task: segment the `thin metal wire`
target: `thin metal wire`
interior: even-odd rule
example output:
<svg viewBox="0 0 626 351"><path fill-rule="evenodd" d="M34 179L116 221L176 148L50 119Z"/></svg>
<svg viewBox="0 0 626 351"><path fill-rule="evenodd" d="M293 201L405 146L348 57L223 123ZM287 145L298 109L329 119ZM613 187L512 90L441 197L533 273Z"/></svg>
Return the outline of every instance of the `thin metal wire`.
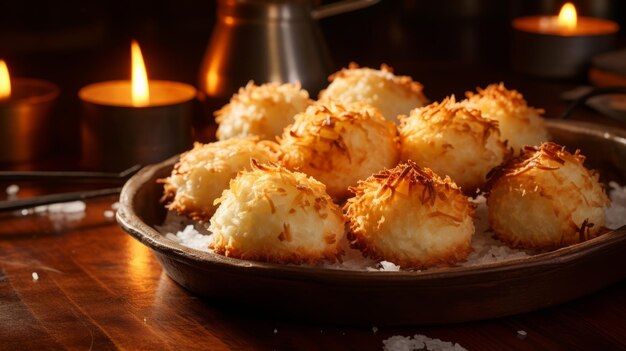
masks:
<svg viewBox="0 0 626 351"><path fill-rule="evenodd" d="M626 94L626 87L599 87L593 89L587 93L581 96L572 102L560 116L561 119L568 119L575 110L579 107L587 102L587 100L595 96L610 94Z"/></svg>
<svg viewBox="0 0 626 351"><path fill-rule="evenodd" d="M119 173L93 172L87 172L45 171L23 172L4 171L0 172L0 181L68 181L101 180L124 180L137 172L141 167L141 165L135 165ZM22 199L0 201L0 212L17 210L55 203L61 203L107 196L119 194L123 188L119 187L101 189L45 195Z"/></svg>
<svg viewBox="0 0 626 351"><path fill-rule="evenodd" d="M61 203L107 196L119 194L123 188L117 187L115 188L110 188L86 191L75 192L55 194L46 195L23 199L12 200L0 202L0 211L10 211L30 208L53 203Z"/></svg>
<svg viewBox="0 0 626 351"><path fill-rule="evenodd" d="M141 167L141 165L135 165L119 173L94 172L72 171L0 171L0 181L28 181L39 180L54 181L77 180L119 180L127 178L138 171Z"/></svg>

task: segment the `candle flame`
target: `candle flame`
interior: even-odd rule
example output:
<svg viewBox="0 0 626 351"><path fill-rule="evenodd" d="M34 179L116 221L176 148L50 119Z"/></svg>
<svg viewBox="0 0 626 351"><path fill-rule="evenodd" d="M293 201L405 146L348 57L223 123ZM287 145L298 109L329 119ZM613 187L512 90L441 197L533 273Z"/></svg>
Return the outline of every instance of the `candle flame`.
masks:
<svg viewBox="0 0 626 351"><path fill-rule="evenodd" d="M577 25L577 14L575 6L569 2L563 5L558 16L558 20L557 21L559 26L568 29L568 30L575 29Z"/></svg>
<svg viewBox="0 0 626 351"><path fill-rule="evenodd" d="M0 60L0 99L9 98L11 95L11 87L10 78L7 66L4 60Z"/></svg>
<svg viewBox="0 0 626 351"><path fill-rule="evenodd" d="M132 73L131 79L132 91L132 100L133 106L144 106L148 105L150 101L148 80L145 66L139 45L134 39L131 43L131 51Z"/></svg>

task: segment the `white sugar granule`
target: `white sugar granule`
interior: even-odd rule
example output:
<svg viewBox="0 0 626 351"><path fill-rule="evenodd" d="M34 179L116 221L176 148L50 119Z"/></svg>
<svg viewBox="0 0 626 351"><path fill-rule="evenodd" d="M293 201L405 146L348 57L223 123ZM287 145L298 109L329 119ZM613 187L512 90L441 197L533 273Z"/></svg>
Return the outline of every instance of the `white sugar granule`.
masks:
<svg viewBox="0 0 626 351"><path fill-rule="evenodd" d="M400 266L397 265L391 262L385 261L381 261L380 263L381 267L380 270L383 271L387 271L392 272L396 271L396 272L400 270Z"/></svg>
<svg viewBox="0 0 626 351"><path fill-rule="evenodd" d="M104 213L104 217L109 218L113 218L115 214L115 212L110 210L105 210Z"/></svg>
<svg viewBox="0 0 626 351"><path fill-rule="evenodd" d="M52 213L62 213L69 214L74 213L85 212L86 207L86 203L82 201L74 201L72 202L58 203L52 204L47 206L47 212Z"/></svg>
<svg viewBox="0 0 626 351"><path fill-rule="evenodd" d="M196 249L204 251L211 251L208 247L213 241L212 235L205 235L201 233L195 228L193 224L187 224L182 231L171 230L171 231L166 228L165 236L169 239L178 242L186 246Z"/></svg>
<svg viewBox="0 0 626 351"><path fill-rule="evenodd" d="M517 333L518 338L523 339L525 339L527 335L527 332L523 330L518 330Z"/></svg>
<svg viewBox="0 0 626 351"><path fill-rule="evenodd" d="M72 201L74 202L57 203L38 206L34 208L21 210L21 215L25 216L35 214L48 217L53 225L54 229L58 231L66 229L70 225L72 225L78 222L84 218L86 214L86 203L82 201Z"/></svg>
<svg viewBox="0 0 626 351"><path fill-rule="evenodd" d="M388 261L380 261L376 266L380 268L376 268L368 267L366 269L369 271L381 271L392 272L396 272L400 271L400 266Z"/></svg>
<svg viewBox="0 0 626 351"><path fill-rule="evenodd" d="M626 187L621 187L615 182L609 182L609 196L612 202L610 207L606 211L606 217L605 226L610 229L617 229L625 225L626 225Z"/></svg>
<svg viewBox="0 0 626 351"><path fill-rule="evenodd" d="M18 185L14 184L10 185L6 188L6 193L10 198L15 197L18 193L20 189L20 188Z"/></svg>
<svg viewBox="0 0 626 351"><path fill-rule="evenodd" d="M417 334L412 337L397 336L393 336L383 341L383 350L388 351L412 351L419 350L442 351L468 351L458 343L454 343L437 339L433 339L426 336Z"/></svg>
<svg viewBox="0 0 626 351"><path fill-rule="evenodd" d="M33 281L37 281L39 280L39 276L37 272L32 272L32 277Z"/></svg>
<svg viewBox="0 0 626 351"><path fill-rule="evenodd" d="M472 200L476 207L477 220L475 222L476 231L472 239L472 252L466 261L459 264L463 266L473 266L525 258L531 256L534 252L509 248L503 243L493 238L489 228L486 198L481 195ZM204 225L169 212L162 226L156 226L156 229L169 239L195 249L211 252L208 246L212 241L212 237ZM395 272L400 271L401 267L392 262L384 261L378 263L370 258L363 257L360 251L351 248L344 238L342 262L334 263L323 263L322 267L332 269ZM620 187L616 182L611 182L609 192L612 203L610 207L606 209L606 227L610 229L616 229L626 224L626 187Z"/></svg>
<svg viewBox="0 0 626 351"><path fill-rule="evenodd" d="M111 209L114 209L112 210L117 211L119 209L120 205L120 203L119 202L115 202L111 205Z"/></svg>

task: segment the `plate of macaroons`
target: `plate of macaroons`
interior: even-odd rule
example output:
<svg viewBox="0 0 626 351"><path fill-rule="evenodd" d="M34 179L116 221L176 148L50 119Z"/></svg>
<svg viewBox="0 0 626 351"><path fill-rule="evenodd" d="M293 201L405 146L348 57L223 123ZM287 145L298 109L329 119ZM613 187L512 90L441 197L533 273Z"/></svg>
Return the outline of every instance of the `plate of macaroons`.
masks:
<svg viewBox="0 0 626 351"><path fill-rule="evenodd" d="M215 143L196 143L192 149L159 164L147 166L124 185L117 218L124 230L153 250L168 275L191 293L218 307L242 309L300 320L352 324L388 325L453 323L499 317L535 310L581 297L626 278L626 132L588 123L545 119L543 109L530 106L520 91L499 82L438 101L429 101L422 85L412 77L398 75L386 64L377 69L352 65L329 76L329 85L315 100L297 83L246 84L215 115L218 125Z"/></svg>

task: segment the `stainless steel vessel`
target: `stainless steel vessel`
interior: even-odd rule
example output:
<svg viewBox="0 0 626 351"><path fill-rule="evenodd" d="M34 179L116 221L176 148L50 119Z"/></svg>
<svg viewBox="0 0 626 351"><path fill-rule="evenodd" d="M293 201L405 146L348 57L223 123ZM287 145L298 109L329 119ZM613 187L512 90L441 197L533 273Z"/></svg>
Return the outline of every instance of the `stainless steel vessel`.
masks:
<svg viewBox="0 0 626 351"><path fill-rule="evenodd" d="M316 20L322 18L375 4L380 0L346 0L319 7L314 7L311 0L218 0L217 21L199 72L199 83L200 99L203 100L209 114L227 102L231 95L250 80L260 83L271 82L290 82L299 81L314 97L327 83L326 79L332 68L332 61Z"/></svg>

